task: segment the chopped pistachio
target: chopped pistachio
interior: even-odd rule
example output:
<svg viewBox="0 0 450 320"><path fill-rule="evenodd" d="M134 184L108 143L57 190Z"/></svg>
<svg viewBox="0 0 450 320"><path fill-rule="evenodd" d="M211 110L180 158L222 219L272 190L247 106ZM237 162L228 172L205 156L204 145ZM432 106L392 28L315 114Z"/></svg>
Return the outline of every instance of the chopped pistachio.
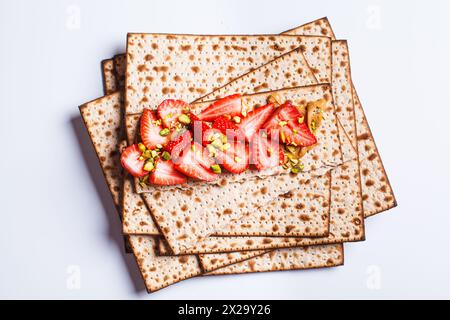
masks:
<svg viewBox="0 0 450 320"><path fill-rule="evenodd" d="M146 149L145 145L143 143L139 143L138 146L139 150L142 152L144 152Z"/></svg>
<svg viewBox="0 0 450 320"><path fill-rule="evenodd" d="M155 146L159 149L162 149L164 147L160 144L158 144Z"/></svg>
<svg viewBox="0 0 450 320"><path fill-rule="evenodd" d="M194 143L191 147L191 150L195 152L196 150L196 146Z"/></svg>
<svg viewBox="0 0 450 320"><path fill-rule="evenodd" d="M234 161L237 163L239 163L243 160L239 157L237 155L234 159Z"/></svg>
<svg viewBox="0 0 450 320"><path fill-rule="evenodd" d="M156 150L152 150L151 152L151 156L152 158L156 158L158 156L158 152Z"/></svg>
<svg viewBox="0 0 450 320"><path fill-rule="evenodd" d="M210 153L212 156L216 156L217 152L216 148L213 146L209 144L208 146L207 144L207 148Z"/></svg>
<svg viewBox="0 0 450 320"><path fill-rule="evenodd" d="M287 125L287 121L281 121L277 124L282 127L283 127Z"/></svg>
<svg viewBox="0 0 450 320"><path fill-rule="evenodd" d="M317 122L313 121L311 123L311 129L314 133L316 130L316 123Z"/></svg>
<svg viewBox="0 0 450 320"><path fill-rule="evenodd" d="M162 136L166 136L170 133L170 129L169 128L165 128L163 129L158 133Z"/></svg>
<svg viewBox="0 0 450 320"><path fill-rule="evenodd" d="M304 122L304 116L302 116L298 118L298 123L301 124Z"/></svg>
<svg viewBox="0 0 450 320"><path fill-rule="evenodd" d="M286 142L286 138L284 132L281 132L281 139L284 144Z"/></svg>
<svg viewBox="0 0 450 320"><path fill-rule="evenodd" d="M241 118L239 116L235 116L234 118L233 116L233 120L234 122L239 124L240 122L241 124Z"/></svg>
<svg viewBox="0 0 450 320"><path fill-rule="evenodd" d="M180 123L185 124L189 124L191 123L191 119L185 114L183 114L179 116L178 119Z"/></svg>
<svg viewBox="0 0 450 320"><path fill-rule="evenodd" d="M290 145L286 147L289 152L293 153L297 153L299 151L298 147Z"/></svg>
<svg viewBox="0 0 450 320"><path fill-rule="evenodd" d="M142 153L142 157L145 159L151 158L152 156L152 150L146 150Z"/></svg>
<svg viewBox="0 0 450 320"><path fill-rule="evenodd" d="M231 145L228 143L227 143L223 145L221 149L223 151L225 151L231 148Z"/></svg>
<svg viewBox="0 0 450 320"><path fill-rule="evenodd" d="M145 160L146 159L142 156L140 156L139 159L141 161Z"/></svg>
<svg viewBox="0 0 450 320"><path fill-rule="evenodd" d="M212 141L211 145L217 148L222 148L223 144L221 140L222 139L216 139Z"/></svg>
<svg viewBox="0 0 450 320"><path fill-rule="evenodd" d="M227 141L227 136L226 135L222 135L221 138L222 143L225 144L226 144L228 140Z"/></svg>
<svg viewBox="0 0 450 320"><path fill-rule="evenodd" d="M214 173L219 174L222 172L221 169L220 165L216 164L215 164L211 166L211 168Z"/></svg>
<svg viewBox="0 0 450 320"><path fill-rule="evenodd" d="M246 110L243 110L241 113L243 117L247 117L247 113L248 114Z"/></svg>
<svg viewBox="0 0 450 320"><path fill-rule="evenodd" d="M164 151L161 156L161 158L165 161L171 160L170 159L171 157L169 152L165 151Z"/></svg>
<svg viewBox="0 0 450 320"><path fill-rule="evenodd" d="M173 117L173 114L171 113L169 113L163 118L168 119L169 119Z"/></svg>
<svg viewBox="0 0 450 320"><path fill-rule="evenodd" d="M303 171L305 167L303 163L300 163L298 167L301 168L299 169Z"/></svg>
<svg viewBox="0 0 450 320"><path fill-rule="evenodd" d="M151 161L147 161L145 164L143 170L144 168L144 170L149 172L153 170L154 168L155 167L153 162Z"/></svg>
<svg viewBox="0 0 450 320"><path fill-rule="evenodd" d="M189 107L185 107L183 110L183 113L188 114L190 113L190 108Z"/></svg>
<svg viewBox="0 0 450 320"><path fill-rule="evenodd" d="M300 169L296 167L292 167L291 170L291 172L295 174L299 173Z"/></svg>

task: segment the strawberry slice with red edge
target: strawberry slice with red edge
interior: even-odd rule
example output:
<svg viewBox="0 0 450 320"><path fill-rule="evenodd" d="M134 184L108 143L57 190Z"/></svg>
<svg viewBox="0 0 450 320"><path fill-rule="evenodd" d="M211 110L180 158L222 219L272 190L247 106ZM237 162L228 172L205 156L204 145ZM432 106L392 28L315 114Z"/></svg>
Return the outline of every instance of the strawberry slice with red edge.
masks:
<svg viewBox="0 0 450 320"><path fill-rule="evenodd" d="M161 124L160 125L156 116L155 112L149 109L144 109L143 113L140 120L140 133L143 144L149 149L153 149L159 144L163 145L167 143L169 138L166 136L161 136L160 133L163 128Z"/></svg>
<svg viewBox="0 0 450 320"><path fill-rule="evenodd" d="M207 139L209 130L211 130L209 125L205 122L200 120L197 116L196 116L192 114L190 116L191 122L190 129L192 133L194 140L201 144L205 146L210 143Z"/></svg>
<svg viewBox="0 0 450 320"><path fill-rule="evenodd" d="M186 114L188 110L192 107L187 103L181 100L166 99L157 108L158 115L165 127L170 128L174 128L179 122L178 118L183 114Z"/></svg>
<svg viewBox="0 0 450 320"><path fill-rule="evenodd" d="M146 160L140 160L142 153L139 148L137 144L133 144L125 149L122 153L121 158L121 163L123 168L133 176L139 178L144 176L149 173L143 169Z"/></svg>
<svg viewBox="0 0 450 320"><path fill-rule="evenodd" d="M282 146L279 143L278 139L274 139L270 140L261 133L255 134L250 145L251 151L251 159L252 163L256 168L258 170L262 170L267 169L281 165L285 162L285 157Z"/></svg>
<svg viewBox="0 0 450 320"><path fill-rule="evenodd" d="M228 171L235 174L239 174L247 170L249 166L250 160L250 153L248 145L244 142L233 142L235 143L229 141L230 145L230 149L223 151L217 150L216 154L216 158L219 164Z"/></svg>
<svg viewBox="0 0 450 320"><path fill-rule="evenodd" d="M281 142L288 144L294 144L298 146L305 147L311 146L317 143L317 139L309 129L303 115L288 101L276 110L272 117L264 124L263 129L265 129L271 137L278 136ZM299 119L303 118L303 122L299 124Z"/></svg>
<svg viewBox="0 0 450 320"><path fill-rule="evenodd" d="M215 180L218 178L218 174L215 174L209 167L215 162L208 155L207 151L198 143L193 143L191 146L186 148L179 157L173 159L174 165L177 170L187 176L197 180L207 181L210 182Z"/></svg>
<svg viewBox="0 0 450 320"><path fill-rule="evenodd" d="M159 160L156 162L155 169L149 174L149 182L154 185L158 185L165 186L183 184L187 182L187 178L181 173L176 170L174 165L171 160L165 161Z"/></svg>
<svg viewBox="0 0 450 320"><path fill-rule="evenodd" d="M183 151L187 146L191 144L192 139L192 135L190 131L188 130L187 130L182 133L174 136L171 141L167 143L164 147L164 151L165 150L170 153L171 153L172 158L173 157L177 155Z"/></svg>
<svg viewBox="0 0 450 320"><path fill-rule="evenodd" d="M299 123L293 120L288 123L288 128L284 128L283 133L279 138L287 144L295 144L296 146L307 147L317 144L317 139L314 135L310 130L305 122Z"/></svg>
<svg viewBox="0 0 450 320"><path fill-rule="evenodd" d="M227 115L232 117L241 114L242 110L242 103L240 94L234 94L220 99L213 103L204 110L197 116L199 120L211 122L220 116Z"/></svg>
<svg viewBox="0 0 450 320"><path fill-rule="evenodd" d="M262 129L266 130L268 134L272 134L275 131L279 130L281 127L280 122L294 120L295 120L302 116L298 110L292 105L289 100L282 105L278 107L272 115L266 122L262 127Z"/></svg>
<svg viewBox="0 0 450 320"><path fill-rule="evenodd" d="M221 116L217 118L213 121L212 128L219 130L219 131L228 136L236 136L238 132L238 126L232 121L228 118L224 116Z"/></svg>
<svg viewBox="0 0 450 320"><path fill-rule="evenodd" d="M239 128L241 132L249 143L252 139L252 138L260 129L266 122L270 117L274 111L274 104L270 103L266 105L258 108L248 113L247 117L243 118L240 123Z"/></svg>

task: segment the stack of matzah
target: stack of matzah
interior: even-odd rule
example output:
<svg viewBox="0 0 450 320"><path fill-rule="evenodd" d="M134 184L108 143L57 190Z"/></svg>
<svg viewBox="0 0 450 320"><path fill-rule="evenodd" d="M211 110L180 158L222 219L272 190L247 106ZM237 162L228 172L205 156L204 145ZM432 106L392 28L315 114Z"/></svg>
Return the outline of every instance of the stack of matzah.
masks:
<svg viewBox="0 0 450 320"><path fill-rule="evenodd" d="M361 104L351 80L349 52L346 41L336 39L327 18L323 18L277 35L233 35L219 36L160 34L127 34L127 53L102 61L105 96L80 106L80 110L95 149L121 220L127 248L135 257L147 289L151 292L188 278L201 275L217 275L341 266L344 262L343 243L365 240L364 223L366 218L397 206L396 202ZM325 99L329 116L325 122L321 145L326 146L309 155L304 172L297 175L226 176L217 183L197 183L181 188L144 187L123 173L120 162L120 149L134 142L140 115L144 108L154 108L165 99L181 99L191 103L194 108L202 108L204 102L239 92L248 103L258 104L274 93L293 100L308 100Z"/></svg>

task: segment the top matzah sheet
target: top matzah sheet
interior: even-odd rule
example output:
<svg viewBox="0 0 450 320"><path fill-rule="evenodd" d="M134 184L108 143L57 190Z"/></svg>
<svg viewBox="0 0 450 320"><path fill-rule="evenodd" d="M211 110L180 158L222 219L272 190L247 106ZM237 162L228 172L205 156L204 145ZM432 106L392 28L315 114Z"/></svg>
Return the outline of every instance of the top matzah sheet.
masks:
<svg viewBox="0 0 450 320"><path fill-rule="evenodd" d="M141 113L145 107L154 109L157 104L168 98L180 99L191 102L249 71L266 63L283 54L301 46L308 50L319 50L321 59L329 61L330 57L330 39L325 37L271 36L260 35L256 36L209 36L187 35L149 34L129 34L127 38L127 58L125 96L125 104L126 114Z"/></svg>

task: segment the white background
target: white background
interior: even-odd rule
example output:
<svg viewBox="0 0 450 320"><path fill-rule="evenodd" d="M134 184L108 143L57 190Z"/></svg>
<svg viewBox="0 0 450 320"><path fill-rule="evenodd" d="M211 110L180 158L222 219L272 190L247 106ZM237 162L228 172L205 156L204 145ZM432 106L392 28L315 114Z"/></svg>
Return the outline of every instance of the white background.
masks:
<svg viewBox="0 0 450 320"><path fill-rule="evenodd" d="M450 111L449 100L450 90L449 1L360 1L285 1L281 0L235 1L10 1L0 0L0 129L2 148L0 152L1 177L0 184L0 298L136 298L157 299L272 298L276 299L343 298L450 298L450 252L449 248L450 216ZM191 279L150 295L146 294L133 259L123 254L119 223L92 148L80 119L77 106L102 95L100 60L124 51L126 32L225 33L277 33L327 15L338 37L349 41L354 79L399 203L399 207L367 221L367 241L345 246L345 266L328 270L289 272ZM79 289L70 286L72 277L80 275Z"/></svg>

